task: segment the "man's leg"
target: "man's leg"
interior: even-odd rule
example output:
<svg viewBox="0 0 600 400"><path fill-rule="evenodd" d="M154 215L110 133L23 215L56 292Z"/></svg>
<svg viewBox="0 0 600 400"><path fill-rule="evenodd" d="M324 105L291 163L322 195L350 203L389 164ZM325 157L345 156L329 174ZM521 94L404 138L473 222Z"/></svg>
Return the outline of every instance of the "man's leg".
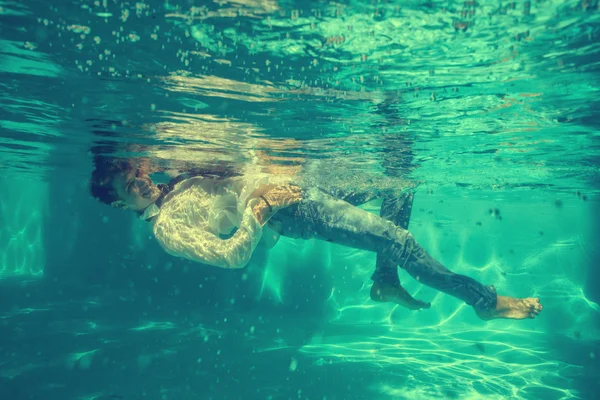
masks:
<svg viewBox="0 0 600 400"><path fill-rule="evenodd" d="M273 218L279 222L280 233L286 236L305 239L318 238L339 244L380 253L400 266L420 282L464 301L475 309L482 318L521 318L532 317L542 309L538 299L514 299L497 296L494 289L466 276L453 273L434 259L417 243L409 232L377 216L317 190L307 192L304 200L298 204L278 212ZM500 311L497 306L507 308ZM511 302L504 299L515 300Z"/></svg>
<svg viewBox="0 0 600 400"><path fill-rule="evenodd" d="M413 197L412 193L407 193L395 198L388 196L384 197L380 211L380 216L384 219L390 221L395 225L403 229L408 230L408 226L413 202ZM397 264L384 254L377 253L376 267L371 279L376 283L386 283L394 285L399 285L400 283L397 272Z"/></svg>
<svg viewBox="0 0 600 400"><path fill-rule="evenodd" d="M383 200L380 211L380 216L384 219L390 221L395 225L405 230L408 230L414 197L413 193L403 193L398 197L386 196ZM392 260L382 254L378 253L377 258L375 271L371 278L375 282L379 283L400 284L397 272L397 264Z"/></svg>
<svg viewBox="0 0 600 400"><path fill-rule="evenodd" d="M371 277L373 283L370 294L372 300L380 302L393 302L413 310L430 307L430 303L424 302L413 298L401 285L398 274L398 267L395 261L391 259L385 254L381 253L377 253L376 264L375 270ZM403 193L397 197L388 195L384 197L380 211L380 217L393 223L400 228L407 230L409 225L414 196L413 193Z"/></svg>
<svg viewBox="0 0 600 400"><path fill-rule="evenodd" d="M401 285L398 275L398 271L397 264L392 260L378 253L375 270L371 278L374 282L371 288L370 296L372 300L379 302L392 302L414 310L425 308L429 308L430 304L413 298ZM385 219L390 221L404 229L407 229L410 217L412 207L413 197L412 193L390 194L381 195L371 192L350 192L337 189L330 189L325 192L333 197L343 200L355 206L360 205L377 198L383 197L383 201L380 210L380 216Z"/></svg>

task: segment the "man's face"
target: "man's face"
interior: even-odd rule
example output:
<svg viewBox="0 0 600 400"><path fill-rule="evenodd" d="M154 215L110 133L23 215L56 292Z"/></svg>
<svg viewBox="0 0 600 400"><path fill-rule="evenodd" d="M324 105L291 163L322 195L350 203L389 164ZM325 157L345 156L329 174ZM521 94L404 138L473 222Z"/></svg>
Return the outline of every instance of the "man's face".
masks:
<svg viewBox="0 0 600 400"><path fill-rule="evenodd" d="M116 178L112 184L117 193L120 200L112 203L114 207L136 211L142 211L157 200L160 195L160 189L156 187L148 175L138 171L125 174Z"/></svg>

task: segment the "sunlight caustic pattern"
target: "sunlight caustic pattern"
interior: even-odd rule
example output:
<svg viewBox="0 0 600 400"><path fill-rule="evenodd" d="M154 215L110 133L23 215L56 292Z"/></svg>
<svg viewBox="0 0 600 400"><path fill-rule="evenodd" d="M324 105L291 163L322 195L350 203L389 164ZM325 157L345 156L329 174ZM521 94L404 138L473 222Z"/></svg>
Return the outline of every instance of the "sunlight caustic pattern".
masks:
<svg viewBox="0 0 600 400"><path fill-rule="evenodd" d="M500 223L495 212L487 212L494 195L486 207L485 202L470 202L470 214L457 214L461 204L448 196L416 197L414 219L411 223L416 237L431 254L453 270L496 285L501 295L540 296L546 309L537 320L480 322L469 307L455 299L420 285L405 274L400 275L403 285L416 297L432 302L432 309L413 312L394 305L373 303L369 298L369 274L374 266L375 256L335 246L320 252L336 263L327 267L337 283L346 281L334 290L328 302L336 309L336 315L324 331L315 336L311 342L301 347L300 352L312 359L316 365L331 365L339 363L360 363L362 368L382 368L398 379L372 383L374 398L396 397L410 399L443 398L527 399L531 398L580 399L580 395L569 386L569 379L586 375L584 366L562 360L548 343L548 335L561 333L582 343L592 343L600 338L600 332L592 328L599 311L598 305L585 298L582 288L585 277L575 271L584 260L573 251L577 243L571 238L586 227L586 209L575 202L566 202L564 208L556 209L551 201L543 200L535 206L536 212L523 212L517 205L503 209L504 220ZM302 258L311 256L285 242L288 252L293 251L298 265L303 264ZM462 224L473 224L482 221L480 230L460 228ZM359 291L351 289L348 280L364 283ZM434 206L437 212L431 217L425 211ZM571 268L571 275L563 273L564 268ZM511 221L513 215L519 215L519 221ZM442 205L438 202L441 197L447 200ZM376 207L366 208L376 213ZM591 351L589 358L597 356Z"/></svg>
<svg viewBox="0 0 600 400"><path fill-rule="evenodd" d="M284 238L259 267L250 265L247 273L262 276L259 298L282 307L311 303L320 312L324 302L335 316L310 326L307 317L293 322L289 335L280 334L297 310L270 319L262 306L239 318L212 303L200 310L186 311L183 303L158 304L149 294L141 304L109 295L104 287L95 308L71 300L62 306L12 303L2 322L15 327L0 344L0 377L26 384L46 380L40 391L69 389L90 394L86 399L113 397L103 378L113 373L126 377L138 391L120 398L146 397L138 388L149 384L168 398L184 399L174 393L176 385L220 392L230 388L225 379L261 378L251 370L262 361L268 364L263 393L292 384L291 380L272 378L276 373L311 365L307 380L340 367L373 372L366 383L375 398L524 398L559 399L582 398L571 382L597 377L593 346L600 338L596 323L600 307L582 290L588 278L581 237L596 220L585 206L591 179L597 178L597 62L600 13L597 1L564 0L526 1L305 2L222 0L218 2L87 0L60 3L0 1L3 35L0 41L0 72L8 78L0 83L6 94L0 99L1 161L2 173L68 167L67 177L87 175L90 157L75 157L93 146L156 139L155 160L184 164L247 161L250 149L264 154L261 161L302 168L315 185L333 182L359 191L398 187L409 163L410 176L419 186L410 229L426 250L454 271L494 285L501 294L541 297L545 312L534 321L478 321L471 309L457 300L422 286L402 272L401 281L413 296L432 302L432 309L415 312L369 300L369 276L375 265L375 255L315 242L298 244ZM41 233L54 234L43 222L49 188L18 186L6 180L0 210L0 276L42 276L44 255ZM133 225L129 249L137 263L146 247L148 232ZM132 293L144 284L130 272ZM198 311L208 327L188 317ZM179 270L179 261L168 262L164 269ZM254 306L241 296L234 306ZM230 370L247 360L237 377ZM45 325L45 341L39 341L39 327ZM341 378L352 382L358 377L348 373ZM252 357L262 349L269 357ZM153 261L144 270L157 271ZM233 348L231 359L221 357ZM131 313L122 312L130 301Z"/></svg>
<svg viewBox="0 0 600 400"><path fill-rule="evenodd" d="M0 278L12 276L39 277L43 274L45 256L43 240L44 218L44 213L47 207L47 185L39 182L33 182L29 185L18 184L3 179L0 185L4 188L0 202L0 217L2 228L0 232Z"/></svg>
<svg viewBox="0 0 600 400"><path fill-rule="evenodd" d="M398 378L372 384L374 395L379 394L381 399L396 396L409 399L432 398L479 398L492 399L509 397L518 399L547 398L576 399L578 395L567 388L570 377L583 373L583 367L554 360L551 353L546 347L543 333L524 329L458 329L449 327L442 330L430 327L420 328L389 327L389 332L381 335L369 336L370 329L360 329L360 335L348 336L340 333L327 336L326 340L318 344L309 344L302 347L301 352L310 356L318 363L332 364L339 363L363 363L365 368L384 368ZM352 325L346 325L343 330L352 329Z"/></svg>

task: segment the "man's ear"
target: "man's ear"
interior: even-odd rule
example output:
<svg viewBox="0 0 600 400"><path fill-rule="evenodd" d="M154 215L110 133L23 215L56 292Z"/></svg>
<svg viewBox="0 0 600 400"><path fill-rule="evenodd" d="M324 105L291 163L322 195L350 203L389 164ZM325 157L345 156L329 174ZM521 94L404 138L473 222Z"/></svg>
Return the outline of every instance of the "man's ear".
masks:
<svg viewBox="0 0 600 400"><path fill-rule="evenodd" d="M124 201L120 200L116 200L118 201L115 201L110 204L111 206L119 209L124 210L128 209L128 206Z"/></svg>

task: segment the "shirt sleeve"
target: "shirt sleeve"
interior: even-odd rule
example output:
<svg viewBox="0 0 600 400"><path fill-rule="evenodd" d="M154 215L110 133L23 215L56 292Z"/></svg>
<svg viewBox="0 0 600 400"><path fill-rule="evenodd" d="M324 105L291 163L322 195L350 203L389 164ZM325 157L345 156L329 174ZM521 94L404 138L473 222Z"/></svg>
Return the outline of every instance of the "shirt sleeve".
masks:
<svg viewBox="0 0 600 400"><path fill-rule="evenodd" d="M155 236L167 253L194 261L222 268L243 268L248 262L262 235L262 227L252 212L252 207L247 207L244 212L241 224L233 236L228 239L221 239L215 234L193 224L184 216L176 216L160 213L153 227Z"/></svg>

